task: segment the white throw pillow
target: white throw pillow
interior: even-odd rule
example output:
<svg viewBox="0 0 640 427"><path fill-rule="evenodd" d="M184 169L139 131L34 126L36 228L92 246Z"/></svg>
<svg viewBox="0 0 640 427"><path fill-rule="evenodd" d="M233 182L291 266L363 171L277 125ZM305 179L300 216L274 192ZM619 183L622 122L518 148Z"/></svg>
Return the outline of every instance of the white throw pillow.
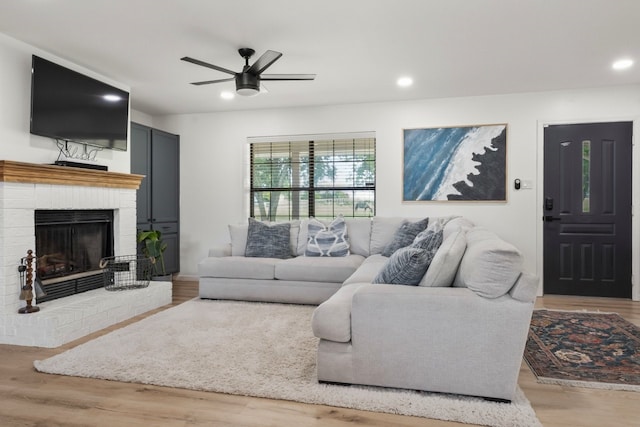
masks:
<svg viewBox="0 0 640 427"><path fill-rule="evenodd" d="M450 287L453 282L466 248L465 230L460 230L449 235L442 243L431 263L426 273L420 282L418 286L433 287Z"/></svg>
<svg viewBox="0 0 640 427"><path fill-rule="evenodd" d="M311 257L320 257L324 256L331 257L342 257L350 255L347 233L347 226L343 216L341 214L327 226L315 218L311 218L308 223L308 241L304 256Z"/></svg>

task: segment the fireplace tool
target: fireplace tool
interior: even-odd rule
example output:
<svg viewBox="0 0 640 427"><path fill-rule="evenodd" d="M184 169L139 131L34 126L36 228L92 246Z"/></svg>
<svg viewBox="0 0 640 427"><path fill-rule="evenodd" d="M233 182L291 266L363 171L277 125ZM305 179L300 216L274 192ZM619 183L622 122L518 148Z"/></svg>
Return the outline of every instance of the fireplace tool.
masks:
<svg viewBox="0 0 640 427"><path fill-rule="evenodd" d="M20 276L20 286L21 290L19 300L26 300L26 306L19 309L18 313L23 314L38 312L41 308L32 305L34 285L33 274L33 261L35 258L32 250L27 250L27 256L22 258L18 269ZM39 297L46 295L41 285L40 280L36 277L35 286L36 295Z"/></svg>

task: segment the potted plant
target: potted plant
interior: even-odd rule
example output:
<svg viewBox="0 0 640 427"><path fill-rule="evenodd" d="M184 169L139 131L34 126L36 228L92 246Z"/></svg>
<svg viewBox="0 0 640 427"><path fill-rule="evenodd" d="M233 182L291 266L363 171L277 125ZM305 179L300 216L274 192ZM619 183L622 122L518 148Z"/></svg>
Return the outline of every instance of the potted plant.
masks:
<svg viewBox="0 0 640 427"><path fill-rule="evenodd" d="M162 241L161 236L161 232L158 230L140 230L137 235L137 241L141 246L142 253L147 257L150 258L154 266L154 270L153 277L157 280L164 280L171 281L170 275L167 279L163 254L167 247L167 244Z"/></svg>

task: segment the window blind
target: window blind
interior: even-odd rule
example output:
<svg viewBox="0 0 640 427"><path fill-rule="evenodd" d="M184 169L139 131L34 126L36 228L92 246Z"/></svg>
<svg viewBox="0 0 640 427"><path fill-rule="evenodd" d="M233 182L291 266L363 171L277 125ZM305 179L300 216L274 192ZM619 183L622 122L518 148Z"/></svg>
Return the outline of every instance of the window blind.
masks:
<svg viewBox="0 0 640 427"><path fill-rule="evenodd" d="M250 215L261 220L279 221L309 217L332 218L340 214L346 217L373 216L375 211L375 136L369 132L340 138L329 138L325 135L303 138L270 137L268 141L263 138L250 139Z"/></svg>

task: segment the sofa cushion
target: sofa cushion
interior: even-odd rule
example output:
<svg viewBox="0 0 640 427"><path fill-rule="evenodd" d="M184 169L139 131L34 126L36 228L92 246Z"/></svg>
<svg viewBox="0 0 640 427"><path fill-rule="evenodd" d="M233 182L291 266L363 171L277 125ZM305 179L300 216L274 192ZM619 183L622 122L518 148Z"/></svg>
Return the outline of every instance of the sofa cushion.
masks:
<svg viewBox="0 0 640 427"><path fill-rule="evenodd" d="M385 256L389 257L398 249L408 246L413 243L415 237L427 227L429 220L427 217L425 219L415 222L404 221L395 232L391 240L384 248L381 253Z"/></svg>
<svg viewBox="0 0 640 427"><path fill-rule="evenodd" d="M507 293L521 274L523 265L523 258L521 254L514 246L498 237L495 233L480 227L476 227L466 232L467 247L461 262L453 286L469 288L479 295L488 298L497 298Z"/></svg>
<svg viewBox="0 0 640 427"><path fill-rule="evenodd" d="M212 257L206 258L198 264L198 273L200 277L234 278L237 279L264 279L273 280L275 277L275 264L283 260L272 258L258 258L236 257L235 256L218 258Z"/></svg>
<svg viewBox="0 0 640 427"><path fill-rule="evenodd" d="M429 250L408 246L397 250L387 261L380 272L374 278L372 283L410 285L414 286L418 284L427 270L435 252Z"/></svg>
<svg viewBox="0 0 640 427"><path fill-rule="evenodd" d="M371 218L367 217L363 217L359 218L344 218L347 225L349 243L350 245L350 252L353 254L361 255L365 257L369 256L372 222Z"/></svg>
<svg viewBox="0 0 640 427"><path fill-rule="evenodd" d="M275 266L275 278L280 280L342 283L364 262L364 257L357 255L351 255L344 257L298 257L280 261Z"/></svg>
<svg viewBox="0 0 640 427"><path fill-rule="evenodd" d="M392 239L395 232L407 219L400 217L373 217L372 224L370 247L370 254L381 254L385 247Z"/></svg>
<svg viewBox="0 0 640 427"><path fill-rule="evenodd" d="M446 222L444 226L443 233L443 239L446 240L449 236L451 234L457 231L462 230L466 231L474 227L474 224L466 218L459 216L450 217L450 220Z"/></svg>
<svg viewBox="0 0 640 427"><path fill-rule="evenodd" d="M231 244L231 256L244 256L246 247L248 228L248 223L243 224L229 224L228 227L230 236Z"/></svg>
<svg viewBox="0 0 640 427"><path fill-rule="evenodd" d="M380 254L376 254L368 257L363 262L351 276L345 280L344 285L355 283L360 283L362 282L371 283L375 276L381 271L388 259Z"/></svg>
<svg viewBox="0 0 640 427"><path fill-rule="evenodd" d="M248 222L243 224L229 224L228 226L231 244L231 256L244 256L247 242L248 226ZM295 256L297 253L298 238L300 230L300 220L293 220L288 222L290 225L290 237L291 255ZM270 225L279 224L283 223L268 222L264 223Z"/></svg>
<svg viewBox="0 0 640 427"><path fill-rule="evenodd" d="M314 218L310 219L307 226L308 230L308 237L307 246L305 250L305 256L310 257L344 257L350 254L347 236L347 226L343 216L338 216L327 226L320 221Z"/></svg>
<svg viewBox="0 0 640 427"><path fill-rule="evenodd" d="M353 295L359 288L369 283L353 283L342 287L329 299L318 306L313 312L311 322L314 335L319 338L331 341L345 343L351 341L351 307Z"/></svg>
<svg viewBox="0 0 640 427"><path fill-rule="evenodd" d="M245 257L276 258L285 259L291 257L290 236L291 223L285 223L270 225L258 221L253 218L249 218L247 241L245 252Z"/></svg>
<svg viewBox="0 0 640 427"><path fill-rule="evenodd" d="M442 243L436 253L427 271L420 282L418 286L435 287L446 287L451 286L457 272L466 248L465 230L459 230L449 235Z"/></svg>

